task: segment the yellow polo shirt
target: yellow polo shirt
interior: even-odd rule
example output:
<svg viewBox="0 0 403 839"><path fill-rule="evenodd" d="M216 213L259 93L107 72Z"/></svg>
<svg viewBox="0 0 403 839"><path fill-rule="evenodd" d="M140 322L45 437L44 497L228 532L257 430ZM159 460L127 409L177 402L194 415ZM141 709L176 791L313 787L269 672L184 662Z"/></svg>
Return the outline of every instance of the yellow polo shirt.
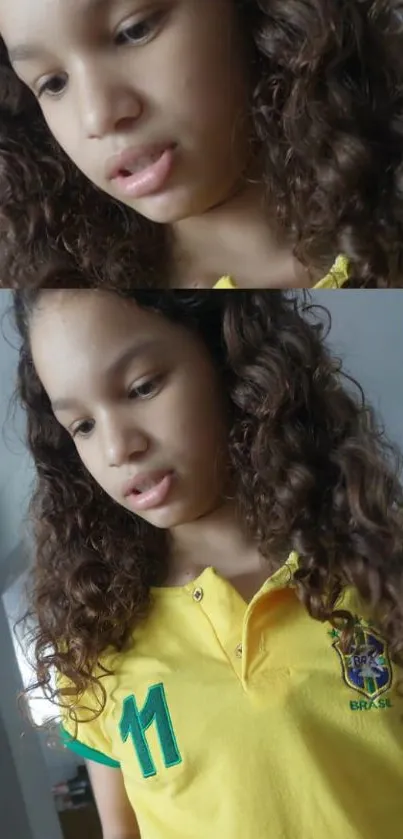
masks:
<svg viewBox="0 0 403 839"><path fill-rule="evenodd" d="M72 723L64 722L64 740L69 747L85 757L121 769L128 795L139 822L142 839L378 839L395 839L403 834L403 700L393 691L401 671L391 665L385 643L369 622L352 590L345 592L340 604L357 615L355 645L347 656L342 653L337 632L329 625L312 620L296 596L292 580L298 561L295 555L267 581L249 604L212 568L208 568L193 582L183 587L154 590L155 605L146 623L133 632L132 644L125 653L105 655L103 662L117 671L102 681L108 695L105 710L95 722L79 722L77 740L71 740Z"/></svg>
<svg viewBox="0 0 403 839"><path fill-rule="evenodd" d="M349 277L348 261L345 257L339 256L329 274L320 281L313 287L316 289L338 289L343 287L346 283ZM220 290L229 289L236 289L237 287L232 277L228 276L222 278L216 285L215 288Z"/></svg>

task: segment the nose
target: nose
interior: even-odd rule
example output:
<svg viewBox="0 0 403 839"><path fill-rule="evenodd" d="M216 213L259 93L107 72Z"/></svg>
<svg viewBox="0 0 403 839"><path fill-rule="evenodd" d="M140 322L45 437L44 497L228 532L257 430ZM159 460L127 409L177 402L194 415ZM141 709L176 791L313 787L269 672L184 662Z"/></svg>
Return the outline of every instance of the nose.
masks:
<svg viewBox="0 0 403 839"><path fill-rule="evenodd" d="M95 65L90 67L86 64L80 68L78 75L78 109L85 136L90 139L100 139L117 131L130 130L143 113L143 105L141 97L133 88L106 73L105 69Z"/></svg>
<svg viewBox="0 0 403 839"><path fill-rule="evenodd" d="M106 420L103 424L102 435L105 455L108 466L113 467L119 467L132 462L147 451L148 447L148 439L145 433L131 424L125 424L117 420Z"/></svg>

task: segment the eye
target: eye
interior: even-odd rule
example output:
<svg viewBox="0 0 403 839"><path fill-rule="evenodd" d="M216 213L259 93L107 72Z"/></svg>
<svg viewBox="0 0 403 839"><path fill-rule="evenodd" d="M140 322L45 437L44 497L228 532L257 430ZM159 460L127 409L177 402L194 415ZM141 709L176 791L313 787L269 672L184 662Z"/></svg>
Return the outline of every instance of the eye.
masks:
<svg viewBox="0 0 403 839"><path fill-rule="evenodd" d="M156 377L158 378L151 379L139 385L132 387L129 392L129 399L149 399L153 397L159 389L161 381L161 377Z"/></svg>
<svg viewBox="0 0 403 839"><path fill-rule="evenodd" d="M65 77L61 76L53 76L49 77L39 84L37 96L38 96L38 99L45 94L55 98L59 96L64 92L66 85L66 81Z"/></svg>
<svg viewBox="0 0 403 839"><path fill-rule="evenodd" d="M77 436L84 437L88 437L93 429L94 427L94 422L88 420L82 422L77 425L71 430L71 434L74 440Z"/></svg>
<svg viewBox="0 0 403 839"><path fill-rule="evenodd" d="M160 12L143 20L125 27L116 35L116 42L119 46L124 45L143 44L149 41L154 35L161 18L161 14Z"/></svg>

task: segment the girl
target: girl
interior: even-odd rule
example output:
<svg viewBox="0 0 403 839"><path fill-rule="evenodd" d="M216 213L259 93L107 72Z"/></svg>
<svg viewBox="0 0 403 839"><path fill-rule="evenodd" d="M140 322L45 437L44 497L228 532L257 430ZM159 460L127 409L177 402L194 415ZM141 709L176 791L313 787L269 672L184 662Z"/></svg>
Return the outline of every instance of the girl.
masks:
<svg viewBox="0 0 403 839"><path fill-rule="evenodd" d="M282 293L146 292L119 293L79 289L16 292L15 311L22 342L19 368L19 392L28 417L28 442L38 471L33 506L36 535L33 608L39 622L35 640L38 682L62 707L65 743L87 759L106 839L183 839L263 837L313 839L376 839L400 835L403 818L403 700L400 687L403 652L402 561L402 492L391 457L366 404L345 391L339 366L323 344L323 328ZM53 669L60 673L56 694L50 690Z"/></svg>
<svg viewBox="0 0 403 839"><path fill-rule="evenodd" d="M1 282L6 287L63 286L62 274L84 268L87 284L119 287L213 287L218 283L225 287L403 287L403 120L402 3L398 0L202 0L69 0L0 0L0 109Z"/></svg>

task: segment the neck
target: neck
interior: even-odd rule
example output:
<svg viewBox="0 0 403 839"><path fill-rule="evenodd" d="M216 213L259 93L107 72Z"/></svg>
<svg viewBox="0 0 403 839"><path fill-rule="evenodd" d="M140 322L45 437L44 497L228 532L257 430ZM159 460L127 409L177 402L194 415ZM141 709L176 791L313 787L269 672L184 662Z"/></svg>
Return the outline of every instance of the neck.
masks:
<svg viewBox="0 0 403 839"><path fill-rule="evenodd" d="M267 563L262 557L254 541L246 535L234 504L228 502L207 515L191 523L180 526L171 531L171 562L169 579L167 585L185 585L200 575L205 568L213 566L222 576L236 584L237 580L244 578L246 574L255 576L260 573L267 576Z"/></svg>
<svg viewBox="0 0 403 839"><path fill-rule="evenodd" d="M268 208L262 183L249 183L227 201L200 216L186 219L176 224L173 229L175 276L175 287L213 287L221 276L231 275L239 288L276 288L311 287L324 273L306 270L293 256L293 243L284 231L280 232L273 213Z"/></svg>

